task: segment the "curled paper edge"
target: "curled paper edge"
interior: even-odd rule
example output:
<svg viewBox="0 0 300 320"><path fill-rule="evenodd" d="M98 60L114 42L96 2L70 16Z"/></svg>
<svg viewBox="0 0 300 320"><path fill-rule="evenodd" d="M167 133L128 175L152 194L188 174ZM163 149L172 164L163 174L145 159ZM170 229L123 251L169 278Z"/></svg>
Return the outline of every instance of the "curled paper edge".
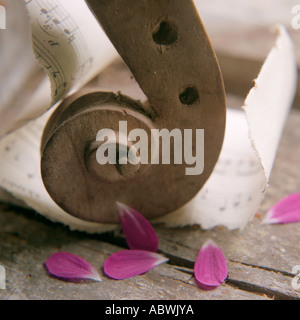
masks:
<svg viewBox="0 0 300 320"><path fill-rule="evenodd" d="M174 212L162 218L155 220L156 223L163 223L169 227L174 227L198 224L204 229L210 229L217 226L224 226L231 230L245 227L252 219L259 208L267 190L270 176L283 129L297 90L297 64L295 56L293 43L284 26L278 24L276 44L269 53L256 80L254 86L248 94L242 108L242 113L238 117L229 110L224 143L218 162L214 171L204 187L190 202ZM245 187L247 180L241 181L235 187L234 194L239 196L228 197L224 195L232 187L232 180L240 181L235 175L226 174L222 176L218 171L218 165L227 155L226 149L230 149L229 145L242 143L248 146L243 157L248 157L254 162L252 175L250 171L248 176L253 184L253 189ZM209 190L212 196L204 195ZM221 184L223 188L216 188L217 184ZM236 125L238 120L241 125ZM217 201L223 206L218 206ZM239 161L245 161L242 157ZM248 131L246 137L246 126ZM236 129L232 130L235 125Z"/></svg>
<svg viewBox="0 0 300 320"><path fill-rule="evenodd" d="M231 229L244 227L251 219L259 207L266 189L285 119L290 109L296 86L296 64L293 52L293 45L287 33L283 27L279 27L280 33L277 40L277 45L273 48L268 56L256 81L245 102L244 111L228 110L228 120L224 144L219 160L213 173L201 191L196 195L194 199L181 208L159 219L154 220L153 223L162 223L170 227L176 227L197 224L206 229L221 225ZM71 230L78 230L93 233L100 233L118 228L120 225L94 223L81 220L70 215L56 205L45 190L39 170L40 166L40 139L44 126L53 111L49 110L45 115L27 124L22 128L4 138L0 143L0 159L5 165L0 167L0 186L17 198L23 201L31 208L35 210L50 220L68 225ZM262 121L265 125L270 123L267 116L274 106L273 102L276 106L276 111L279 121L274 123L277 135L275 140L271 134L266 135L265 126L256 127ZM231 191L233 180L237 184L236 189L238 191L249 185L238 200L236 190ZM281 90L282 82L276 83L276 79L284 79L289 77L286 90ZM9 148L16 151L23 150L23 154L16 155L5 152ZM268 100L270 96L275 96L271 103L257 103L256 98L260 101ZM271 144L270 153L265 154L264 149L265 144ZM25 150L22 144L26 139L32 144ZM231 144L236 137L238 141L235 147ZM236 134L236 130L240 130L240 134ZM262 143L256 142L262 138ZM243 155L238 155L241 150ZM226 169L231 175L226 173ZM224 190L230 194L225 194Z"/></svg>
<svg viewBox="0 0 300 320"><path fill-rule="evenodd" d="M256 80L254 86L249 93L242 108L245 112L249 129L249 135L253 146L256 151L265 172L266 180L269 180L282 132L295 96L297 88L297 64L292 41L284 27L278 24L277 29L278 36L275 45L270 52ZM264 121L265 113L268 113L268 126L261 126L258 120ZM264 107L260 107L263 103ZM272 139L268 138L272 135Z"/></svg>
<svg viewBox="0 0 300 320"><path fill-rule="evenodd" d="M0 96L0 139L40 116L64 98L72 94L91 80L119 56L115 49L97 22L84 0L79 0L75 2L71 0L49 1L34 0L28 1L22 0L7 2L7 14L9 25L3 34L3 47L0 56L3 60L0 69L1 82L0 92L4 97ZM15 20L19 21L15 27ZM73 31L67 28L73 27ZM4 60L2 56L5 52ZM12 75L8 74L8 69Z"/></svg>

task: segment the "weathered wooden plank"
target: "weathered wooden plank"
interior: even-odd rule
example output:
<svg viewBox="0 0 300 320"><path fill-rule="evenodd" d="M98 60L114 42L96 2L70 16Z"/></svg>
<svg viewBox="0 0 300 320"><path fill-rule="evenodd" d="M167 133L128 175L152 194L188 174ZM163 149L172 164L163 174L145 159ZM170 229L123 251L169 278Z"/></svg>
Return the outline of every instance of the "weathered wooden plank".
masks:
<svg viewBox="0 0 300 320"><path fill-rule="evenodd" d="M300 291L293 287L292 281L295 276L292 272L289 273L271 268L264 267L257 264L251 265L246 263L242 263L238 261L231 260L231 255L239 253L239 246L233 247L231 252L219 239L219 242L227 259L228 271L228 277L226 281L226 286L234 286L239 289L247 292L251 292L264 295L272 299L300 299ZM165 254L170 257L170 263L181 266L184 271L190 274L193 274L193 266L196 255L196 250L190 248L182 245L171 240L168 241L163 239L160 246ZM255 257L255 246L251 255ZM198 238L204 238L200 231ZM193 241L197 242L197 238L196 235Z"/></svg>
<svg viewBox="0 0 300 320"><path fill-rule="evenodd" d="M0 264L6 267L7 279L7 290L0 290L0 299L29 299L33 300L64 299L92 299L111 300L128 299L132 300L147 299L182 300L209 299L265 299L266 297L242 290L225 284L216 290L207 292L200 289L195 285L192 274L181 271L171 264L161 265L144 275L121 281L112 280L105 277L101 270L104 260L111 254L123 248L106 242L113 238L106 236L95 236L77 232L72 232L60 225L51 223L39 217L28 211L21 210L17 213L8 209L5 205L1 205L0 216ZM57 250L68 251L80 255L92 263L99 271L103 279L102 283L88 282L74 284L58 280L49 276L43 266L44 261ZM124 246L124 242L116 238L111 242L118 242Z"/></svg>
<svg viewBox="0 0 300 320"><path fill-rule="evenodd" d="M229 262L229 283L247 291L264 293L266 295L275 299L300 299L300 291L295 290L292 285L292 277L278 272L260 268L255 266L253 267L244 265L239 263Z"/></svg>

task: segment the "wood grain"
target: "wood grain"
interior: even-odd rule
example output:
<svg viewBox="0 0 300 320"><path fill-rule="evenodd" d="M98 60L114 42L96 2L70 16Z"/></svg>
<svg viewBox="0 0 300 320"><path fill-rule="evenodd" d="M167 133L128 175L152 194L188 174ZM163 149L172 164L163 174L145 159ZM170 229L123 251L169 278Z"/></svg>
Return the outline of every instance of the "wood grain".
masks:
<svg viewBox="0 0 300 320"><path fill-rule="evenodd" d="M115 223L119 220L115 202L119 201L137 209L150 219L165 215L181 207L194 197L208 179L215 165L222 147L225 130L226 107L223 82L219 66L207 35L192 0L171 2L166 0L137 2L132 0L125 0L120 7L120 1L87 1L99 22L114 45L147 98L147 103L142 104L125 97L121 94L103 93L87 94L70 103L66 101L56 110L46 128L43 140L42 153L42 177L48 193L59 206L72 215L88 221L103 223ZM127 121L128 132L134 129L141 129L147 133L148 147L148 162L134 171L126 170L112 164L102 166L97 163L94 150L90 153L85 152L94 144L98 130L109 128L117 135L122 133L118 130L120 121ZM201 152L205 165L202 172L187 174L185 169L190 166L182 149L190 148L191 154L198 154L199 145L204 148ZM152 129L163 130L168 134L168 145L157 135L158 163L153 163L154 153L152 149ZM176 140L170 138L174 129L179 132L181 151L175 148ZM205 131L205 145L195 140L198 129ZM190 145L185 140L185 129L193 130ZM161 156L169 147L169 163ZM179 163L175 162L175 157L180 156ZM193 38L189 37L192 32L196 32Z"/></svg>

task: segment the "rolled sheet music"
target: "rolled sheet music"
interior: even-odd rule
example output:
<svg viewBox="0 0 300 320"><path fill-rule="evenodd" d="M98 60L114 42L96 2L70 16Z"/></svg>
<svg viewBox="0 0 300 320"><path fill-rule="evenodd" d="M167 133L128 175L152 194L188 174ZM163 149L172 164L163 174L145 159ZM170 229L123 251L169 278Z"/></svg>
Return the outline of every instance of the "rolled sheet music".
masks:
<svg viewBox="0 0 300 320"><path fill-rule="evenodd" d="M114 224L102 224L81 220L65 212L51 199L44 186L40 171L40 147L43 130L52 113L60 104L63 98L82 87L118 56L110 42L83 1L63 0L58 1L33 0L25 2L30 21L33 52L47 74L39 83L17 117L3 118L9 108L14 108L13 100L2 101L0 106L1 124L4 128L0 142L0 186L5 192L0 200L5 201L15 201L19 204L33 209L50 220L68 225L73 230L81 230L93 233L103 232L119 227ZM283 26L278 26L277 40L266 59L252 89L240 110L228 109L224 144L218 161L212 174L204 186L192 200L181 208L160 218L153 220L153 223L163 223L167 226L176 227L197 224L206 229L221 225L230 229L243 228L251 220L258 209L267 190L270 175L283 128L296 92L297 70L292 41ZM28 20L24 19L23 23L24 29L29 31ZM10 85L15 91L20 87L20 83ZM4 75L0 74L1 87L5 80ZM28 71L24 71L23 79L29 75ZM34 65L33 55L29 60ZM13 200L8 195L13 196Z"/></svg>

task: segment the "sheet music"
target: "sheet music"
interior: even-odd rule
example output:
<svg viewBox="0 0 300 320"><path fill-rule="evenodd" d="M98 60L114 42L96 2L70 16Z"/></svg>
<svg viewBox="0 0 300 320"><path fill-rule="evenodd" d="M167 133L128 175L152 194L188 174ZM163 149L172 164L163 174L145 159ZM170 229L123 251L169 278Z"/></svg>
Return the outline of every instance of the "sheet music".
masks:
<svg viewBox="0 0 300 320"><path fill-rule="evenodd" d="M12 83L7 81L7 70L1 77L3 92L2 96L11 93L13 97L27 81L32 80L33 75L30 71L33 65L39 63L44 69L45 79L35 91L29 91L27 95L35 94L38 98L20 102L16 104L14 100L6 98L6 102L0 99L0 137L6 133L43 114L46 110L68 94L77 90L90 80L116 58L118 54L87 6L84 0L12 0L7 2L8 22L10 26L0 34L0 44L3 40L3 47L7 47L8 53L19 52L12 62L8 58L2 63L12 66L16 65L16 69L19 73L15 72ZM10 40L17 38L23 45L16 49L16 41ZM17 29L13 26L18 20L21 25ZM29 70L23 73L21 72L26 66ZM24 60L23 49L26 54ZM0 52L0 58L4 54ZM1 114L1 110L6 111ZM26 11L28 16L26 20Z"/></svg>
<svg viewBox="0 0 300 320"><path fill-rule="evenodd" d="M292 42L284 28L280 27L277 43L271 51L253 88L245 101L244 111L228 110L225 139L219 160L212 175L199 193L188 204L168 215L152 222L162 222L169 226L180 226L198 224L205 228L211 228L220 224L230 229L244 227L257 211L265 193L283 127L295 93L297 76ZM27 1L27 7L31 13L34 51L50 77L52 89L52 103L58 101L55 106L38 118L31 121L11 134L4 137L0 142L0 186L15 197L49 219L66 224L72 229L99 232L113 229L118 226L99 224L80 220L66 213L54 203L46 191L40 175L40 140L44 126L63 95L70 89L81 85L108 63L112 57L113 50L103 48L102 58L98 60L100 44L93 43L85 35L89 34L91 29L84 27L80 17L83 13L84 1L78 0L75 5L82 4L79 12L72 8L73 0L50 1L42 0ZM90 49L88 54L80 49L80 45ZM42 89L35 99L39 101L42 97ZM108 41L102 33L103 40L102 44ZM272 112L272 126L269 120ZM96 32L102 32L98 26ZM64 52L60 46L65 47Z"/></svg>
<svg viewBox="0 0 300 320"><path fill-rule="evenodd" d="M98 23L84 1L64 0L31 0L26 2L26 6L29 13L31 23L33 48L35 55L47 73L51 82L52 103L55 103L65 96L71 89L76 90L98 73L116 57L117 53L101 29Z"/></svg>
<svg viewBox="0 0 300 320"><path fill-rule="evenodd" d="M33 109L31 98L31 94L36 90L40 82L44 76L41 72L39 65L34 56L32 49L30 30L25 4L21 1L16 0L6 1L1 0L1 4L7 8L6 13L6 30L0 30L0 138L6 133L28 121L28 115L31 114L32 118L38 116ZM50 99L45 102L47 105L44 110L50 105ZM31 105L26 105L29 100ZM46 97L50 93L49 89Z"/></svg>
<svg viewBox="0 0 300 320"><path fill-rule="evenodd" d="M245 226L258 209L262 199L262 195L266 188L266 179L264 171L255 151L252 146L249 136L248 127L245 115L242 111L238 110L229 109L227 113L227 119L224 143L219 159L211 176L202 189L193 200L175 212L165 217L157 219L156 222L162 222L170 226L178 226L191 225L196 223L200 224L203 228L210 228L221 225L228 227L230 229L241 228Z"/></svg>

